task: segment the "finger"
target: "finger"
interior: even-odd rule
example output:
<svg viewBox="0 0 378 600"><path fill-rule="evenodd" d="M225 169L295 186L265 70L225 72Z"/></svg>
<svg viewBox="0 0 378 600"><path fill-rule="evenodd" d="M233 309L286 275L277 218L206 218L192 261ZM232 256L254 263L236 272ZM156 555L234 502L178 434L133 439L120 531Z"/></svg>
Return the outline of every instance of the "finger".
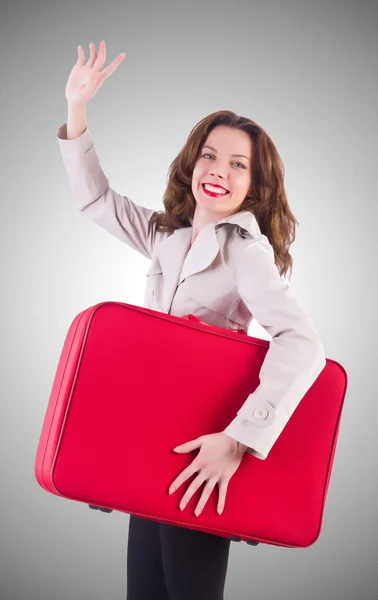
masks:
<svg viewBox="0 0 378 600"><path fill-rule="evenodd" d="M193 495L206 479L205 476L200 473L192 482L185 493L180 503L180 509L183 510Z"/></svg>
<svg viewBox="0 0 378 600"><path fill-rule="evenodd" d="M102 78L102 80L106 79L110 74L114 72L119 65L123 60L125 56L125 53L122 53L106 68L101 72Z"/></svg>
<svg viewBox="0 0 378 600"><path fill-rule="evenodd" d="M209 479L206 485L205 486L199 502L195 510L195 515L198 516L202 511L216 484L218 480L216 477Z"/></svg>
<svg viewBox="0 0 378 600"><path fill-rule="evenodd" d="M173 450L177 452L188 452L200 447L202 445L203 441L202 437L201 437L194 439L179 445L174 448Z"/></svg>
<svg viewBox="0 0 378 600"><path fill-rule="evenodd" d="M99 52L96 60L94 64L93 65L94 70L100 70L104 64L106 60L106 48L104 40L103 39L100 43L99 48Z"/></svg>
<svg viewBox="0 0 378 600"><path fill-rule="evenodd" d="M78 44L78 59L77 64L82 67L85 61L85 54L83 49L80 44L79 46Z"/></svg>
<svg viewBox="0 0 378 600"><path fill-rule="evenodd" d="M89 44L90 52L90 57L88 61L86 66L88 67L92 67L94 62L96 59L97 55L95 47L93 43L91 43Z"/></svg>
<svg viewBox="0 0 378 600"><path fill-rule="evenodd" d="M178 489L190 476L199 471L199 467L194 460L186 469L185 468L171 485L169 489L169 493L171 493Z"/></svg>
<svg viewBox="0 0 378 600"><path fill-rule="evenodd" d="M228 487L229 481L230 480L227 480L221 479L219 484L218 503L217 510L220 515L223 511L225 504L226 495Z"/></svg>

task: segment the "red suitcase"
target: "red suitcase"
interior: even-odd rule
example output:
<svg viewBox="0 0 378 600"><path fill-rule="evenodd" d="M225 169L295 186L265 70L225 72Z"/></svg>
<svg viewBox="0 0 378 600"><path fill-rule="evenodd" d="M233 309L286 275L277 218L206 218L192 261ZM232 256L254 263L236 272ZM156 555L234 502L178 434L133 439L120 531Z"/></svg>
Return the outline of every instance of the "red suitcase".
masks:
<svg viewBox="0 0 378 600"><path fill-rule="evenodd" d="M245 452L239 468L229 482L223 514L217 514L218 489L216 485L200 516L193 514L203 490L202 485L182 512L178 504L190 483L189 479L172 495L167 494L170 484L195 457L195 453L179 454L172 451L174 447L199 436L224 430L248 396L259 384L259 371L271 342L238 332L204 323L192 315L180 317L129 304L108 301L97 304L79 313L70 326L63 346L45 416L36 454L35 475L40 486L50 493L109 512L115 510L158 521L204 531L255 545L262 543L295 548L311 546L319 538L347 385L347 375L342 365L327 358L326 366L301 401L264 461Z"/></svg>

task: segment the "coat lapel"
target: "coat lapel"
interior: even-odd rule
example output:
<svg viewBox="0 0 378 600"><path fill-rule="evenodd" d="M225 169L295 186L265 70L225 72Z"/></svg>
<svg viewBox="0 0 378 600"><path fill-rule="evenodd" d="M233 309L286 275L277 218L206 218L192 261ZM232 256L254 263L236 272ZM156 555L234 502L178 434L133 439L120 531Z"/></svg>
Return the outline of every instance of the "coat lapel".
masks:
<svg viewBox="0 0 378 600"><path fill-rule="evenodd" d="M242 211L213 223L209 223L200 231L191 248L189 248L192 234L192 226L177 229L169 236L156 246L155 256L160 264L164 279L164 288L162 301L166 311L168 311L177 288L186 278L202 271L210 266L217 256L220 249L217 232L225 223L231 223L248 232L253 238L261 233L255 216L250 211Z"/></svg>

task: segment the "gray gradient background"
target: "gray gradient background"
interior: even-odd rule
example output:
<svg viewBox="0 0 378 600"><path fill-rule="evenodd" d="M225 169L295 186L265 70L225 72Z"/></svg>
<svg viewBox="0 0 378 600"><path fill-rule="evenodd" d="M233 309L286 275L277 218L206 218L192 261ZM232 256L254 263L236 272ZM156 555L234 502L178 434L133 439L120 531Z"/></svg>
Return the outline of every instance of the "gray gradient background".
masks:
<svg viewBox="0 0 378 600"><path fill-rule="evenodd" d="M290 206L300 223L291 252L294 258L292 289L312 317L324 343L327 357L338 361L347 369L349 384L320 540L305 550L232 543L225 594L226 599L289 600L372 600L378 598L377 397L376 389L377 221L377 4L366 2L198 2L88 2L11 2L1 8L1 251L1 427L0 600L113 600L125 598L128 514L106 514L44 492L34 478L35 452L62 345L71 322L80 311L106 299L142 304L148 260L85 218L75 207L55 136L67 116L64 92L68 75L77 59L77 44L81 44L89 58L89 42L107 42L107 66L120 52L127 52L124 61L88 104L88 121L105 172L113 188L142 205L160 209L168 168L194 125L208 113L226 108L254 119L268 131L283 158ZM264 330L254 323L248 333L264 337Z"/></svg>

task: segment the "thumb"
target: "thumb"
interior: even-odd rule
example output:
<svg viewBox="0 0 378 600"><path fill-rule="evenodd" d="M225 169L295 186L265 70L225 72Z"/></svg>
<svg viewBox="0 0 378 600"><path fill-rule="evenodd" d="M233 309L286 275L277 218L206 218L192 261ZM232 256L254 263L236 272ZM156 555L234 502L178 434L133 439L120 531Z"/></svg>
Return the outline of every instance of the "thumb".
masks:
<svg viewBox="0 0 378 600"><path fill-rule="evenodd" d="M183 452L183 453L192 451L193 450L200 447L202 445L203 441L201 437L194 440L192 440L177 446L172 450L179 453Z"/></svg>

